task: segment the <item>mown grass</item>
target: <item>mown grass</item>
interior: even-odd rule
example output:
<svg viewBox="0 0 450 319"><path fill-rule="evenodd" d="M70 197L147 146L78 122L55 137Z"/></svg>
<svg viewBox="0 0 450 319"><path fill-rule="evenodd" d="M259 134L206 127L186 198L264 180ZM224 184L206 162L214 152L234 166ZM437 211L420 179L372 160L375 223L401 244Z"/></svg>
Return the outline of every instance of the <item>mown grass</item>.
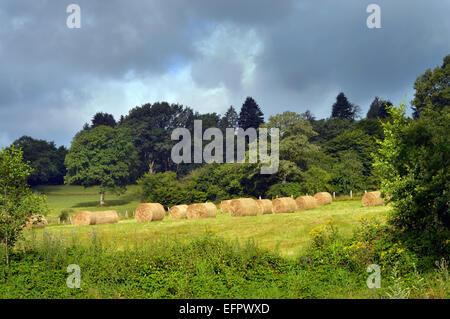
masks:
<svg viewBox="0 0 450 319"><path fill-rule="evenodd" d="M119 249L126 247L130 242L155 240L167 237L183 240L202 233L208 228L225 239L244 241L251 239L256 241L260 247L280 252L283 256L293 256L308 243L310 230L316 226L324 223L331 218L343 234L350 234L352 229L361 216L377 216L384 218L389 210L389 207L363 207L359 199L353 200L339 200L329 205L321 206L309 211L299 211L289 214L266 215L241 218L233 218L226 214L219 212L217 218L194 220L172 220L167 217L161 221L146 223L136 223L133 218L123 219L116 224L89 226L55 225L47 227L45 231L57 235L62 238L71 237L75 232L82 241L89 241L89 233L95 228L99 236L106 241L117 241ZM83 203L88 203L90 198L99 197L95 189L90 190L75 186L44 187L43 191L47 196L47 201L54 217L55 211L70 208L80 210L100 210L105 208L94 206L88 206L78 207ZM116 209L119 213L128 210L130 216L139 203L136 197L131 201L132 196L137 196L138 189L133 185L122 198L128 198L130 201L118 206L108 206L108 209ZM110 201L116 200L115 196L110 196ZM32 231L27 231L24 235L28 236ZM33 230L39 233L44 230Z"/></svg>
<svg viewBox="0 0 450 319"><path fill-rule="evenodd" d="M107 193L105 196L105 205L102 207L99 206L100 194L100 188L96 186L85 188L81 186L65 185L60 185L56 186L39 186L32 189L36 192L46 195L47 199L47 203L50 211L47 217L53 222L55 222L62 210L73 210L72 214L78 211L87 210L93 211L106 210L117 210L119 214L123 215L127 211L131 215L139 203L140 194L139 194L140 188L136 185L127 186L127 190L125 194L119 195L112 193Z"/></svg>

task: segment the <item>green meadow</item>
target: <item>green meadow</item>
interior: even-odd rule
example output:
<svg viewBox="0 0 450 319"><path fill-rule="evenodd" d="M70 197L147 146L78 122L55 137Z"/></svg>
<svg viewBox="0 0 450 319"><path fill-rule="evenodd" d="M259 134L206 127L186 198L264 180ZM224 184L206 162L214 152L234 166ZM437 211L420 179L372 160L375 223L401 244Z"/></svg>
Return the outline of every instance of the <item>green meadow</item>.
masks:
<svg viewBox="0 0 450 319"><path fill-rule="evenodd" d="M449 298L449 285L447 265L442 263L438 270L428 270L421 274L415 271L414 264L400 247L392 252L392 245L374 255L372 242L377 236L370 222L361 228L365 221L377 219L383 224L390 207L362 207L360 199L339 198L331 204L310 210L284 214L233 218L219 211L217 218L190 220L171 220L168 216L162 221L137 223L132 215L139 202L139 188L132 185L124 195L107 194L105 207L98 207L98 189L72 186L51 186L34 189L47 195L49 225L43 229L26 230L11 255L10 267L0 264L0 298L166 298L242 298ZM119 223L90 226L73 226L69 223L58 224L57 220L61 210L72 210L71 214L84 210L94 210L116 209L121 217ZM381 268L382 288L375 290L368 289L366 267L374 262L375 257ZM67 267L73 263L80 268L81 288L69 288ZM368 247L359 241L370 238ZM127 211L130 217L124 218Z"/></svg>
<svg viewBox="0 0 450 319"><path fill-rule="evenodd" d="M383 219L388 211L389 207L363 207L359 198L350 199L346 198L337 200L330 205L321 206L314 209L287 214L271 214L241 218L235 218L219 211L217 218L194 220L171 220L167 214L165 220L146 223L137 223L134 219L132 214L139 204L139 188L133 185L122 195L107 194L105 207L98 207L99 190L95 187L87 188L76 186L47 186L36 189L46 195L50 212L48 216L51 223L47 228L33 230L37 235L44 231L64 238L71 237L74 233L82 240L89 241L93 229L105 241L115 241L119 247L125 247L129 242L153 240L170 237L182 240L203 233L207 230L213 232L226 239L245 242L250 239L254 240L260 247L276 251L285 256L292 256L310 242L309 233L311 229L330 220L337 226L343 235L349 235L362 216L377 216ZM121 218L120 223L89 226L73 226L69 223L58 225L56 221L60 211L70 209L74 212L85 210L93 211L104 210L116 210ZM32 231L27 231L26 236L30 235ZM129 218L124 218L127 211Z"/></svg>

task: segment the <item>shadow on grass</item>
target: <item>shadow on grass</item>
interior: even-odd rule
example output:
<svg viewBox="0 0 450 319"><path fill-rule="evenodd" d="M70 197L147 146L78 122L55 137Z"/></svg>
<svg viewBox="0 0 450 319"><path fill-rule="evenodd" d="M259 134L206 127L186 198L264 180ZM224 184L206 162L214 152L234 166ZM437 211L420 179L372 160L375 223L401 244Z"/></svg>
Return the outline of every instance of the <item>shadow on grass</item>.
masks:
<svg viewBox="0 0 450 319"><path fill-rule="evenodd" d="M132 202L132 198L122 198L124 199L110 200L105 200L105 205L104 203L103 207L116 206L120 206L128 204ZM100 201L90 201L88 202L84 202L78 203L70 207L73 207L71 208L88 207L100 207L99 202Z"/></svg>

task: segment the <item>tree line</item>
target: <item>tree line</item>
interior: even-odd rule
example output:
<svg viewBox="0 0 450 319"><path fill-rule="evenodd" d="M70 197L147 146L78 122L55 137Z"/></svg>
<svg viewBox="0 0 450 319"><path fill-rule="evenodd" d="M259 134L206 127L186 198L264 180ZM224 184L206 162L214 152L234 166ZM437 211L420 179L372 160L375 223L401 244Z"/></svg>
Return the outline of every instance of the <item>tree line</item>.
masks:
<svg viewBox="0 0 450 319"><path fill-rule="evenodd" d="M246 99L239 112L232 105L222 116L216 113L198 113L189 107L165 102L149 103L131 109L128 114L116 121L113 115L101 112L94 115L90 123L86 123L74 137L69 150L62 146L58 148L53 143L24 136L12 143L22 148L24 159L29 162L34 171L28 178L29 185L70 183L86 186L100 185L103 190L123 191L127 184L139 182L148 185L157 185L156 180L173 180L184 189L177 194L198 194L192 199L219 200L233 196L293 196L325 190L340 193L356 192L379 188L381 179L374 172L373 161L379 147L378 142L384 139L382 124L390 119L391 101L375 96L364 119L360 117L360 106L353 105L342 91L337 96L329 118L317 120L310 110L300 113L288 111L271 116L265 123L263 111L251 96ZM202 120L204 130L211 127L218 127L225 133L226 128L271 128L276 127L280 129L280 167L278 172L270 176L257 175L258 164L176 164L171 161L171 150L176 141L171 141L171 133L175 128L184 127L192 131L194 120ZM448 55L442 66L426 72L417 78L414 86L416 93L412 102L415 120L419 118L421 111L428 103L440 108L448 102ZM178 199L158 200L168 205L175 204L188 199L177 195Z"/></svg>

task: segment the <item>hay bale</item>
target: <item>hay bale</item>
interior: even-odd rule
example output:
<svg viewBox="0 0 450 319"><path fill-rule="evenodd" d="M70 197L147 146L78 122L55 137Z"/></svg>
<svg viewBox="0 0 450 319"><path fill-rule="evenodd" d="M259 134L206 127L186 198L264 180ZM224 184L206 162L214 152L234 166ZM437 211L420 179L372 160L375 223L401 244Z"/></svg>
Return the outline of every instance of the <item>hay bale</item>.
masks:
<svg viewBox="0 0 450 319"><path fill-rule="evenodd" d="M33 215L32 215L23 227L23 229L42 228L46 227L48 224L47 220L46 219L43 215L35 214Z"/></svg>
<svg viewBox="0 0 450 319"><path fill-rule="evenodd" d="M90 212L90 225L96 225L103 224L116 223L119 221L119 217L116 211L112 210L108 211L104 211Z"/></svg>
<svg viewBox="0 0 450 319"><path fill-rule="evenodd" d="M297 205L295 200L293 198L289 197L285 197L281 198L277 198L272 201L272 211L274 214L287 213L292 213L297 210Z"/></svg>
<svg viewBox="0 0 450 319"><path fill-rule="evenodd" d="M317 205L316 199L314 197L310 196L300 196L296 198L297 209L300 210L306 210L315 208Z"/></svg>
<svg viewBox="0 0 450 319"><path fill-rule="evenodd" d="M136 209L135 218L137 222L147 222L160 220L164 219L166 213L164 207L159 203L141 203Z"/></svg>
<svg viewBox="0 0 450 319"><path fill-rule="evenodd" d="M217 206L212 203L201 203L199 204L192 204L188 206L186 213L187 218L190 219L211 218L215 218L217 215Z"/></svg>
<svg viewBox="0 0 450 319"><path fill-rule="evenodd" d="M112 223L116 223L119 221L119 217L116 211L112 210L110 211L100 211L96 212L84 211L79 212L71 217L71 221L72 225L78 226L95 225Z"/></svg>
<svg viewBox="0 0 450 319"><path fill-rule="evenodd" d="M258 215L267 214L272 214L272 201L268 199L258 199L260 200L256 200L256 202L259 208Z"/></svg>
<svg viewBox="0 0 450 319"><path fill-rule="evenodd" d="M230 216L235 217L254 216L258 215L259 209L259 207L255 200L251 198L241 198L239 199L235 199L231 201L232 212L231 210L230 215Z"/></svg>
<svg viewBox="0 0 450 319"><path fill-rule="evenodd" d="M365 194L364 195L362 198L362 205L365 206L380 206L384 205L384 198L381 197L381 192L379 191L372 191L374 192L369 192Z"/></svg>
<svg viewBox="0 0 450 319"><path fill-rule="evenodd" d="M171 219L185 219L188 217L186 216L188 205L177 205L170 208L169 213Z"/></svg>
<svg viewBox="0 0 450 319"><path fill-rule="evenodd" d="M330 193L326 192L322 192L315 194L314 197L318 206L329 204L331 204L332 200L332 197Z"/></svg>
<svg viewBox="0 0 450 319"><path fill-rule="evenodd" d="M87 211L82 211L77 213L71 217L71 224L77 226L83 226L90 225L91 218L90 217L91 212Z"/></svg>
<svg viewBox="0 0 450 319"><path fill-rule="evenodd" d="M231 203L232 200L225 200L220 203L220 210L225 213L231 213L232 210Z"/></svg>

